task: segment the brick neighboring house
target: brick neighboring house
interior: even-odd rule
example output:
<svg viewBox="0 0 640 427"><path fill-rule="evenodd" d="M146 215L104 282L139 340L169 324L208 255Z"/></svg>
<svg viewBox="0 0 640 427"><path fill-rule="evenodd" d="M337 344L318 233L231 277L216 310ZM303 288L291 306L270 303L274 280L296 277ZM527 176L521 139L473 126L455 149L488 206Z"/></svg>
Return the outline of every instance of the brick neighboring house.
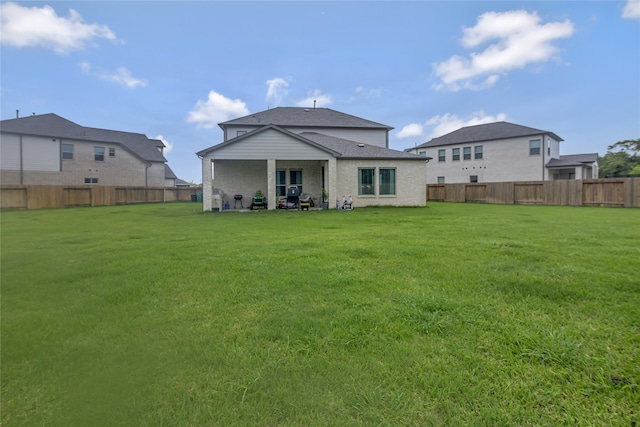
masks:
<svg viewBox="0 0 640 427"><path fill-rule="evenodd" d="M302 193L307 193L319 204L323 188L329 193L329 208L336 208L336 201L350 194L356 207L369 206L424 206L426 202L425 180L426 176L424 157L388 148L388 133L392 127L326 108L279 107L218 124L224 132L224 142L195 153L202 159L203 211L218 207L212 194L222 194L222 202L229 202L234 207L234 195L242 195L246 208L256 191L263 191L267 198L269 209L275 209L278 198L283 197L290 186L297 186Z"/></svg>
<svg viewBox="0 0 640 427"><path fill-rule="evenodd" d="M560 142L564 140L552 132L505 122L492 123L465 127L404 151L433 158L427 170L427 184L448 183L533 181L546 180L598 178L597 153L560 156Z"/></svg>
<svg viewBox="0 0 640 427"><path fill-rule="evenodd" d="M54 114L45 114L0 121L0 146L1 184L6 185L78 185L133 186L166 187L175 185L176 176L166 163L167 161L163 154L164 145L162 141L148 138L143 134L84 127Z"/></svg>

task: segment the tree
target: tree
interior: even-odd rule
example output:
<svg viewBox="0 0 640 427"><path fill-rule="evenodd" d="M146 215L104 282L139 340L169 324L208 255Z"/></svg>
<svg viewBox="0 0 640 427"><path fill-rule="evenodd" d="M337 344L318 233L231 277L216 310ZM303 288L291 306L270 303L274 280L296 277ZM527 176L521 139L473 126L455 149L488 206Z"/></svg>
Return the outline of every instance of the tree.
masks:
<svg viewBox="0 0 640 427"><path fill-rule="evenodd" d="M640 174L640 138L633 140L629 140L619 141L609 146L606 155L598 158L599 168L599 177L609 177L635 175Z"/></svg>
<svg viewBox="0 0 640 427"><path fill-rule="evenodd" d="M608 152L616 149L620 149L623 151L630 151L634 153L634 155L640 153L640 139L633 140L627 140L619 141L613 144L608 147Z"/></svg>

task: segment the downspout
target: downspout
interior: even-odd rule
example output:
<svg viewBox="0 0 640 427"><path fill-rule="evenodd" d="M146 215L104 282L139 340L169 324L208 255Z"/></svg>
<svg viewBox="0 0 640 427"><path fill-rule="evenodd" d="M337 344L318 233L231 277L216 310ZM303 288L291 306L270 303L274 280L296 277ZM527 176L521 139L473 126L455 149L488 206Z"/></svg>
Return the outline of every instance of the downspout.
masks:
<svg viewBox="0 0 640 427"><path fill-rule="evenodd" d="M545 153L547 149L547 145L545 140L545 136L543 133L541 140L542 161L542 181L546 180L545 179Z"/></svg>
<svg viewBox="0 0 640 427"><path fill-rule="evenodd" d="M20 185L24 185L23 172L23 137L21 134L19 137L19 146L20 166Z"/></svg>
<svg viewBox="0 0 640 427"><path fill-rule="evenodd" d="M153 165L149 162L145 162L145 187L148 187L148 169Z"/></svg>

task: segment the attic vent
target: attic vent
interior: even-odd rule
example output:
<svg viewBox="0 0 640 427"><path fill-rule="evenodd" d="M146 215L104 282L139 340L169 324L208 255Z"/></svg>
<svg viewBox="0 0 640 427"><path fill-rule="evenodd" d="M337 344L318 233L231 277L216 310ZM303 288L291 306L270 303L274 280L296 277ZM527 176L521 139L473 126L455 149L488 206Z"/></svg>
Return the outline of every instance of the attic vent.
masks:
<svg viewBox="0 0 640 427"><path fill-rule="evenodd" d="M305 112L309 112L311 110L307 108L304 109Z"/></svg>
<svg viewBox="0 0 640 427"><path fill-rule="evenodd" d="M362 148L366 146L364 145L366 144L360 143L359 142L358 147Z"/></svg>

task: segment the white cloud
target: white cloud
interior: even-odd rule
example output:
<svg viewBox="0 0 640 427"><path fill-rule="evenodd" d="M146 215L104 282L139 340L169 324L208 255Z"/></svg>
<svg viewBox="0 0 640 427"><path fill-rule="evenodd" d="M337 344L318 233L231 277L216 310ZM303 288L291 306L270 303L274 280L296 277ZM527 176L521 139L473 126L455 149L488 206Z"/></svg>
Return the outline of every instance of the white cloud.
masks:
<svg viewBox="0 0 640 427"><path fill-rule="evenodd" d="M314 101L315 103L315 107L323 107L332 103L331 96L327 94L323 94L318 88L312 92L309 92L307 98L302 100L297 103L297 106L301 107L305 107L309 108L314 107Z"/></svg>
<svg viewBox="0 0 640 427"><path fill-rule="evenodd" d="M164 139L163 135L159 135L154 138L151 139L155 139L160 140L165 144L165 147L163 151L163 153L165 156L170 152L172 151L173 147L173 143L170 142L165 139Z"/></svg>
<svg viewBox="0 0 640 427"><path fill-rule="evenodd" d="M446 61L434 64L434 73L442 82L435 87L441 89L447 88L455 91L463 88L478 90L493 86L503 74L514 69L521 69L530 64L544 62L556 56L560 50L551 44L554 40L571 36L574 31L574 24L568 20L543 24L537 13L529 13L525 11L511 11L502 13L488 12L478 17L476 25L470 28L464 28L461 42L464 47L471 49L492 42L484 51L471 53L469 58L455 55Z"/></svg>
<svg viewBox="0 0 640 427"><path fill-rule="evenodd" d="M412 123L405 126L398 132L396 136L401 139L405 138L414 137L419 137L423 136L424 128L422 124L416 123Z"/></svg>
<svg viewBox="0 0 640 427"><path fill-rule="evenodd" d="M122 85L132 89L140 86L144 88L147 84L146 80L133 77L130 71L124 67L119 67L115 73L106 73L102 71L94 71L92 66L86 61L80 65L83 72L87 75L94 76L106 81L108 81Z"/></svg>
<svg viewBox="0 0 640 427"><path fill-rule="evenodd" d="M64 55L76 50L82 50L87 43L97 38L103 38L114 41L118 41L115 35L106 25L90 24L85 24L79 13L70 8L68 17L59 17L51 6L35 7L26 7L13 3L5 3L0 5L1 44L20 48L37 46L52 49L58 54Z"/></svg>
<svg viewBox="0 0 640 427"><path fill-rule="evenodd" d="M381 95L382 91L383 90L379 88L367 89L362 86L360 86L355 89L356 94L361 96L368 97L377 97Z"/></svg>
<svg viewBox="0 0 640 427"><path fill-rule="evenodd" d="M448 114L433 116L425 122L425 125L433 127L431 131L427 136L427 140L444 135L464 127L496 122L507 120L507 115L503 113L500 113L494 116L485 114L481 109L466 118L461 118L454 114L446 113Z"/></svg>
<svg viewBox="0 0 640 427"><path fill-rule="evenodd" d="M278 106L281 102L283 96L287 94L287 89L290 83L284 78L280 78L278 77L273 79L265 81L268 87L266 98L266 102L272 101L274 104L274 106Z"/></svg>
<svg viewBox="0 0 640 427"><path fill-rule="evenodd" d="M640 20L640 0L628 0L623 10L622 18L629 19Z"/></svg>
<svg viewBox="0 0 640 427"><path fill-rule="evenodd" d="M188 113L187 122L196 123L199 127L210 128L217 126L217 124L233 118L239 117L250 114L245 103L239 99L230 99L212 90L209 93L206 101L198 100L194 108Z"/></svg>

